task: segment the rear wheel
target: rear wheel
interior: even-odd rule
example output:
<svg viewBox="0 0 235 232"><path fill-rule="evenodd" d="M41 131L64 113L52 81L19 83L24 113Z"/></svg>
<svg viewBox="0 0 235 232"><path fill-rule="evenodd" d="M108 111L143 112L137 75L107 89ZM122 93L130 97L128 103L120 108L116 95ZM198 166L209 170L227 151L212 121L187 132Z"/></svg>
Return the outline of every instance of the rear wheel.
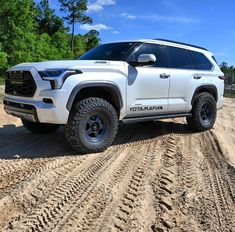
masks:
<svg viewBox="0 0 235 232"><path fill-rule="evenodd" d="M88 98L81 101L74 105L71 111L67 125L65 127L65 135L68 141L72 148L82 153L86 153L97 152L102 151L112 144L116 136L118 127L118 119L117 114L113 106L105 100L100 98Z"/></svg>
<svg viewBox="0 0 235 232"><path fill-rule="evenodd" d="M56 124L41 123L37 122L33 122L22 119L22 124L23 122L24 127L32 133L37 134L49 134L54 132L61 126Z"/></svg>
<svg viewBox="0 0 235 232"><path fill-rule="evenodd" d="M195 131L199 132L211 129L213 126L215 122L217 113L216 104L214 97L210 94L206 92L203 92L198 94L195 98L192 110L192 117L188 117L186 118L189 128Z"/></svg>

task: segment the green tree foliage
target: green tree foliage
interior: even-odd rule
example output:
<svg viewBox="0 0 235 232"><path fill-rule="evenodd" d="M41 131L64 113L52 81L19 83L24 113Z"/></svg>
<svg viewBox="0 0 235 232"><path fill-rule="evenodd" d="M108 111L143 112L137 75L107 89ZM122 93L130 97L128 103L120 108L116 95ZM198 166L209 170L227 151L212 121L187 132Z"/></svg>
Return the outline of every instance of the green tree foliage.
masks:
<svg viewBox="0 0 235 232"><path fill-rule="evenodd" d="M65 28L63 19L56 15L54 10L50 8L48 0L42 0L37 4L35 4L34 0L0 0L1 7L0 8L0 75L7 67L24 62L33 62L49 60L71 59L79 56L93 46L95 46L99 43L98 32L93 31L89 32L85 35L75 35L74 50L74 54L71 50L70 43L72 37L69 33L69 28ZM87 1L75 1L76 12L72 10L68 16L72 20L69 22L81 22L79 23L91 22L91 19L85 15Z"/></svg>
<svg viewBox="0 0 235 232"><path fill-rule="evenodd" d="M6 1L2 0L0 2L1 5L0 10L0 43L2 44L2 48L8 55L8 60L10 64L14 64L17 62L23 62L24 60L31 61L31 56L30 51L32 51L34 42L36 38L34 32L36 24L34 20L35 14L35 9L34 11L35 3L31 0L17 0L19 1L11 0Z"/></svg>
<svg viewBox="0 0 235 232"><path fill-rule="evenodd" d="M85 33L84 38L86 45L86 51L87 51L98 45L100 42L99 36L99 32L95 30L93 30L89 31L86 35Z"/></svg>
<svg viewBox="0 0 235 232"><path fill-rule="evenodd" d="M64 24L63 20L59 17L55 15L55 10L54 10L49 7L49 3L48 0L41 0L39 4L37 5L36 10L36 19L38 26L38 33L41 34L46 33L52 36L57 32L60 31L65 31Z"/></svg>
<svg viewBox="0 0 235 232"><path fill-rule="evenodd" d="M81 56L82 54L96 46L99 45L100 41L99 36L99 32L95 30L92 30L90 31L84 35L80 35L80 34L75 36L75 42L74 57L77 58Z"/></svg>
<svg viewBox="0 0 235 232"><path fill-rule="evenodd" d="M7 54L6 53L2 51L1 44L0 45L0 70L5 69L6 68L8 63L7 58Z"/></svg>
<svg viewBox="0 0 235 232"><path fill-rule="evenodd" d="M231 85L231 84L235 84L235 67L233 66L229 66L226 62L222 62L220 65L220 67L222 71L225 75L226 78L225 83Z"/></svg>
<svg viewBox="0 0 235 232"><path fill-rule="evenodd" d="M74 50L74 58L78 58L79 57L84 53L86 52L86 44L83 36L79 34L80 35L75 35L74 40L75 47Z"/></svg>
<svg viewBox="0 0 235 232"><path fill-rule="evenodd" d="M75 38L74 40L75 23L77 23L86 24L86 23L90 24L92 23L92 19L88 16L85 14L87 10L87 0L59 0L59 1L61 4L61 10L68 13L68 14L65 18L66 21L71 25L72 25L71 47L72 53L74 50L74 44Z"/></svg>

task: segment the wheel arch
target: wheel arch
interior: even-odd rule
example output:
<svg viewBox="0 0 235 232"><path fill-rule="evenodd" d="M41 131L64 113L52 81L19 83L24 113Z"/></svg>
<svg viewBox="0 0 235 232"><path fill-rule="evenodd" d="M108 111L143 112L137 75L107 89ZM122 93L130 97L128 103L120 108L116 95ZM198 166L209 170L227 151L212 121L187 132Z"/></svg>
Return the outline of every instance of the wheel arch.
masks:
<svg viewBox="0 0 235 232"><path fill-rule="evenodd" d="M197 88L194 92L191 103L192 107L193 105L195 100L195 96L199 94L199 93L206 92L211 94L214 98L217 103L218 97L218 92L216 86L212 85L204 85L197 87Z"/></svg>
<svg viewBox="0 0 235 232"><path fill-rule="evenodd" d="M118 112L120 112L120 111L123 106L123 101L121 93L119 88L116 84L107 82L103 83L99 82L92 82L90 83L85 83L79 84L75 86L71 93L69 97L66 105L66 109L70 112L71 109L74 103L85 98L92 97L100 97L106 100L111 103Z"/></svg>

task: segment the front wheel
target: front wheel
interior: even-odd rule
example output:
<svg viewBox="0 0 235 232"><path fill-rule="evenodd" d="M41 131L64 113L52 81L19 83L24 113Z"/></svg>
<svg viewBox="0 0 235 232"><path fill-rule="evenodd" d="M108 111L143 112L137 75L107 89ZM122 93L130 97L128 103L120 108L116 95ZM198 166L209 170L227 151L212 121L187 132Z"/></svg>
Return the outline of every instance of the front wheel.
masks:
<svg viewBox="0 0 235 232"><path fill-rule="evenodd" d="M217 113L216 103L214 97L210 94L206 92L203 92L198 94L195 98L195 99L192 110L192 117L188 117L186 118L189 128L194 131L199 132L211 129L213 126L215 122Z"/></svg>
<svg viewBox="0 0 235 232"><path fill-rule="evenodd" d="M38 134L49 134L54 132L61 126L56 124L41 123L37 122L33 122L22 119L22 123L26 129L30 131L31 133Z"/></svg>
<svg viewBox="0 0 235 232"><path fill-rule="evenodd" d="M108 146L112 144L116 136L118 127L118 119L117 114L114 108L110 103L103 99L99 98L88 98L81 101L74 105L71 111L67 125L65 127L65 135L67 140L73 149L82 153L86 153L99 152L105 150Z"/></svg>

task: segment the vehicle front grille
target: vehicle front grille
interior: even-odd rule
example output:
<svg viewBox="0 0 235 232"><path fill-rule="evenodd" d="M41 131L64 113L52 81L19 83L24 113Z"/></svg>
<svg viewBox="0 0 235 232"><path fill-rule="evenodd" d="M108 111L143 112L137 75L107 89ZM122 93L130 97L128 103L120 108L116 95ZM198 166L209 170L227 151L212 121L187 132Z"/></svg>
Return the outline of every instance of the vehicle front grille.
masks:
<svg viewBox="0 0 235 232"><path fill-rule="evenodd" d="M19 96L29 97L33 97L36 91L36 84L30 71L11 71L7 73L5 89L5 93L10 95Z"/></svg>

